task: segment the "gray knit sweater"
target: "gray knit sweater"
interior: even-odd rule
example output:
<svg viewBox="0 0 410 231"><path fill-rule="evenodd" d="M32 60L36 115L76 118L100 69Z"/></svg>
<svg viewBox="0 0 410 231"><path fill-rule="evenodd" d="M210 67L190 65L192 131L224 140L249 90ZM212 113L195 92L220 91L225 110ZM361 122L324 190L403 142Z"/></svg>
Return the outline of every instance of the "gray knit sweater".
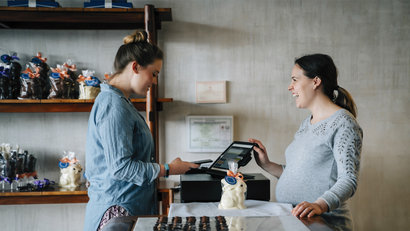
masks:
<svg viewBox="0 0 410 231"><path fill-rule="evenodd" d="M295 205L303 201L314 202L320 197L328 204L329 210L339 213L341 215L349 212L345 206L345 201L353 195L357 187L363 132L351 113L344 109L340 109L328 118L312 125L310 122L311 116L304 120L299 129L296 133L293 141L286 150L286 166L276 186L276 195L277 201L289 203Z"/></svg>

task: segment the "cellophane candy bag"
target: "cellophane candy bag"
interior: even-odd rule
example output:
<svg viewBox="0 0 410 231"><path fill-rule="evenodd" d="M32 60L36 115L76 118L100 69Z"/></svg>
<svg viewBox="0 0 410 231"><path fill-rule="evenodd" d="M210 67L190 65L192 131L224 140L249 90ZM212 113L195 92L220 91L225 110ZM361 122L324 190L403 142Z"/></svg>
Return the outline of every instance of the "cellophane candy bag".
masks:
<svg viewBox="0 0 410 231"><path fill-rule="evenodd" d="M0 58L2 63L0 63L0 99L17 99L20 91L20 75L22 67L16 60L20 60L15 52L9 52L9 54L3 54Z"/></svg>
<svg viewBox="0 0 410 231"><path fill-rule="evenodd" d="M36 69L36 77L38 77L38 79L33 79L34 81L34 87L35 91L34 92L35 98L40 99L46 99L48 96L51 88L50 83L48 76L48 73L50 69L49 65L46 63L47 59L48 58L42 57L42 53L38 52L37 54L38 55L33 57L30 63L30 65Z"/></svg>
<svg viewBox="0 0 410 231"><path fill-rule="evenodd" d="M80 74L77 81L79 82L80 86L80 95L79 99L95 99L99 93L100 91L100 85L101 81L96 77L92 75L96 72L88 70L83 70L81 76Z"/></svg>

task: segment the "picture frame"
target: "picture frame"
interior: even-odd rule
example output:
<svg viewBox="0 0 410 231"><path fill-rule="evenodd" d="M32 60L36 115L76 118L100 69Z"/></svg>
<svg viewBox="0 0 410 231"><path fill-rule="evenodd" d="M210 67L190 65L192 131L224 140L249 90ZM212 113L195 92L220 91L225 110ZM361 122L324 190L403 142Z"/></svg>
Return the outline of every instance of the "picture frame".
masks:
<svg viewBox="0 0 410 231"><path fill-rule="evenodd" d="M186 117L186 125L188 142L188 151L191 152L203 153L204 152L222 152L232 143L233 139L233 116L211 116L191 115Z"/></svg>
<svg viewBox="0 0 410 231"><path fill-rule="evenodd" d="M226 91L226 81L197 81L196 84L196 103L225 103L227 102Z"/></svg>

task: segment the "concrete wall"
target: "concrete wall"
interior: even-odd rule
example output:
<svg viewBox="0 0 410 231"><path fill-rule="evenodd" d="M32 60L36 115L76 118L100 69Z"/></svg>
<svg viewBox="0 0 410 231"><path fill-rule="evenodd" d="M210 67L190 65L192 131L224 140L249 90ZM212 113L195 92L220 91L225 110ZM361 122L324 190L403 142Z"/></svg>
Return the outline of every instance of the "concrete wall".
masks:
<svg viewBox="0 0 410 231"><path fill-rule="evenodd" d="M148 1L158 7L172 7L173 22L164 23L159 35L159 44L165 52L164 68L160 76L160 97L174 97L174 103L165 104L164 111L160 113L160 142L161 162L169 162L177 156L190 160L212 157L216 158L218 154L196 154L187 152L185 115L234 115L234 140L245 140L250 137L261 139L268 149L271 160L283 163L285 149L290 142L301 121L308 115L308 111L296 109L292 97L287 90L294 58L305 54L317 52L330 54L339 68L339 85L349 90L356 101L359 111L358 120L364 131L364 139L359 186L358 190L350 202L356 230L405 230L409 224L410 187L408 179L410 172L409 133L410 93L410 2L406 0L373 0L351 1L300 0L250 1L234 0L214 1L206 0L190 1L175 0L171 1ZM17 143L39 156L40 176L58 180L57 160L65 149L78 152L80 160L84 161L85 138L88 113L0 113L0 142ZM0 30L0 47L17 51L24 64L36 51L42 51L49 60L51 67L70 58L81 68L95 69L98 77L111 70L113 57L122 38L131 31L76 31ZM28 205L0 206L0 221L7 230L67 230L82 230L85 204L69 205ZM195 104L195 81L224 80L228 81L228 104ZM242 171L265 173L253 161ZM274 189L277 180L271 177L271 200L275 201ZM81 6L81 1L73 1L69 4L59 1L64 6ZM135 7L143 7L141 1L132 1ZM73 225L67 226L69 221L75 221Z"/></svg>

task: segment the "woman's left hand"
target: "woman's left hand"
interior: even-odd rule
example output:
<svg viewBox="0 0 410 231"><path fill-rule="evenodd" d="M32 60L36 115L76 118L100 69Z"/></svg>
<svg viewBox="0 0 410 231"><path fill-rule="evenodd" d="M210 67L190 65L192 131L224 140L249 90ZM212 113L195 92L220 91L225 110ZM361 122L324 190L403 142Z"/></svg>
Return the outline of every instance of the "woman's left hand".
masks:
<svg viewBox="0 0 410 231"><path fill-rule="evenodd" d="M310 203L305 201L300 203L294 208L292 210L292 215L302 218L303 217L311 217L315 215L319 215L327 211L328 207L326 202L320 199L313 203Z"/></svg>

